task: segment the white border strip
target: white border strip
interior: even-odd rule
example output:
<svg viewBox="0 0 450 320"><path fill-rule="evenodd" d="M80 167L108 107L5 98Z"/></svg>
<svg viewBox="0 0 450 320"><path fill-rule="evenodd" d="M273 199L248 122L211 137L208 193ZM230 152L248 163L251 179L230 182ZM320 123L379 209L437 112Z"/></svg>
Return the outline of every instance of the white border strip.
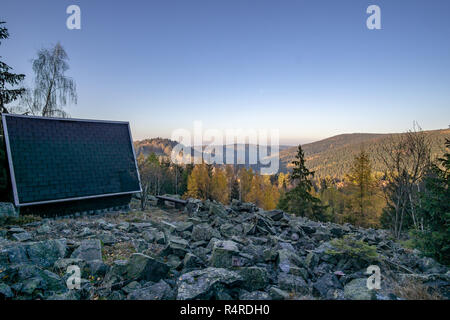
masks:
<svg viewBox="0 0 450 320"><path fill-rule="evenodd" d="M121 121L95 120L66 118L56 118L33 116L9 114L2 113L2 120L5 136L5 141L7 152L11 181L13 189L14 202L17 207L42 204L57 203L62 202L96 198L110 196L130 194L142 192L142 187L133 143L130 126L129 122ZM6 120L6 116L11 117L29 118L49 120L66 121L92 122L99 123L122 124L126 124L128 127L129 136L131 144L131 148L133 155L140 189L136 191L131 191L125 192L104 194L69 198L23 203L21 204L19 201L17 188L10 146L9 137Z"/></svg>
<svg viewBox="0 0 450 320"><path fill-rule="evenodd" d="M11 180L13 191L14 201L16 206L19 206L19 202L16 183L14 170L12 160L11 153L8 130L6 122L6 114L2 113L2 120L5 139L6 148L9 167L9 172Z"/></svg>

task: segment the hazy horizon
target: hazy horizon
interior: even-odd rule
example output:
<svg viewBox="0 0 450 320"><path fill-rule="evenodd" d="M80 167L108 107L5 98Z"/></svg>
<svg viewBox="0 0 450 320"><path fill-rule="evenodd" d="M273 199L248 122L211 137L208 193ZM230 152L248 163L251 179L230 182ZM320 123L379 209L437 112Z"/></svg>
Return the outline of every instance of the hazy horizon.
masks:
<svg viewBox="0 0 450 320"><path fill-rule="evenodd" d="M160 136L170 138L173 131L179 128L191 129L194 121L203 121L205 129L224 130L230 128L279 129L281 144L304 144L344 133L365 132L389 133L407 131L416 120L424 130L447 128L450 121L450 44L448 40L450 1L394 1L378 0L376 4L381 8L382 30L369 30L366 25L368 1L286 1L281 4L270 1L187 1L148 2L136 1L120 2L79 0L75 3L81 8L81 30L69 30L66 26L66 9L70 1L43 1L3 0L0 20L5 21L11 37L1 43L2 60L13 67L13 72L24 73L26 86L33 86L33 74L31 62L38 50L60 41L69 56L70 69L67 73L77 83L78 105L66 108L73 118L121 120L130 121L134 140Z"/></svg>
<svg viewBox="0 0 450 320"><path fill-rule="evenodd" d="M369 134L367 135L376 134L394 134L403 133L407 131L406 129L405 131L399 132L383 132L385 133L377 132L347 132L341 133L331 136L315 140L307 141L302 142L302 141L290 143L280 139L280 146L288 146L292 147L297 146L300 144L302 145L316 142L328 139L337 136L341 135L362 134ZM142 141L148 139L155 139L159 138L164 139L171 139L171 137L166 137L158 136L148 137L141 139L136 139L133 135L133 139L135 142ZM424 131L433 131L450 130L450 124L448 128L429 129L421 128ZM197 148L197 145L193 146ZM412 126L408 130L412 128L413 124ZM231 144L227 144L225 145L229 145ZM243 144L239 144L237 145L241 145ZM188 144L185 145L189 146Z"/></svg>

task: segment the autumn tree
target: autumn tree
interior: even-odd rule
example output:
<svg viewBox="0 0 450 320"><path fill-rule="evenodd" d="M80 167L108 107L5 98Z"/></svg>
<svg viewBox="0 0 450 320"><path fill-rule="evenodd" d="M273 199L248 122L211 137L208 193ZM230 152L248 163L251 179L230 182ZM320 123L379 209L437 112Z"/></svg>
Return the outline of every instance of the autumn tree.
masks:
<svg viewBox="0 0 450 320"><path fill-rule="evenodd" d="M238 180L240 188L240 200L244 202L249 201L248 196L251 190L254 173L252 169L252 168L247 169L243 166L239 171L238 176Z"/></svg>
<svg viewBox="0 0 450 320"><path fill-rule="evenodd" d="M186 195L189 197L205 200L210 199L211 195L211 178L209 168L207 164L203 163L195 165L188 179L187 191Z"/></svg>
<svg viewBox="0 0 450 320"><path fill-rule="evenodd" d="M238 182L237 182L235 169L233 165L225 165L225 171L227 182L227 187L228 201L230 201L233 199L237 199L239 198L239 190L234 189L234 198L233 197L233 189Z"/></svg>
<svg viewBox="0 0 450 320"><path fill-rule="evenodd" d="M226 172L218 167L213 170L211 181L211 199L220 202L224 204L228 204L229 202L229 194L230 190L229 190Z"/></svg>
<svg viewBox="0 0 450 320"><path fill-rule="evenodd" d="M362 226L367 227L375 223L376 217L373 217L372 202L373 192L375 184L375 180L372 173L372 168L370 158L366 151L362 148L359 154L355 156L351 167L346 177L353 192L353 196L357 202L353 213L352 211L353 219L352 223Z"/></svg>
<svg viewBox="0 0 450 320"><path fill-rule="evenodd" d="M412 225L414 229L419 230L423 229L423 221L419 218L417 210L419 207L419 194L421 190L421 182L430 165L431 157L431 149L429 139L421 129L416 127L412 130L402 135L392 135L383 143L378 151L378 156L384 165L385 169L384 175L388 182L387 186L383 189L387 203L387 207L383 214L383 220L385 225L391 229L395 237L399 238L405 226Z"/></svg>
<svg viewBox="0 0 450 320"><path fill-rule="evenodd" d="M266 210L270 210L275 209L278 203L280 196L280 192L276 185L275 185L271 182L270 177L270 176L265 175L267 176L263 176L263 193L262 208Z"/></svg>
<svg viewBox="0 0 450 320"><path fill-rule="evenodd" d="M246 201L254 203L259 207L262 207L263 193L263 181L261 176L259 175L253 175L253 177L251 183L250 191L247 195L246 197Z"/></svg>
<svg viewBox="0 0 450 320"><path fill-rule="evenodd" d="M284 191L286 190L289 182L289 174L287 173L280 172L278 176L277 182L278 188Z"/></svg>

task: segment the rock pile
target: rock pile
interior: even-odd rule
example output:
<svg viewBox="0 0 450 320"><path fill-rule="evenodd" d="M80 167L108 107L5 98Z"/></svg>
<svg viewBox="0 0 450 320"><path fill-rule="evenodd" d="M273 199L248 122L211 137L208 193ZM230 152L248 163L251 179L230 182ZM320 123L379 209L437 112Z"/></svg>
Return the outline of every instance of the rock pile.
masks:
<svg viewBox="0 0 450 320"><path fill-rule="evenodd" d="M265 211L252 204L235 201L228 207L214 202L191 200L175 221L153 219L151 213L130 219L132 214L106 214L98 216L44 220L20 226L10 226L0 229L0 299L222 299L264 300L269 299L402 299L400 287L418 283L432 296L449 299L450 275L448 268L437 263L433 259L421 257L417 251L405 248L391 239L387 231L357 228L348 224L342 225L316 222L300 217L294 217L280 210ZM379 266L381 274L381 290L368 290L366 269L370 264ZM71 265L79 266L81 277L80 289L69 289L66 283L72 283L73 274L66 272Z"/></svg>

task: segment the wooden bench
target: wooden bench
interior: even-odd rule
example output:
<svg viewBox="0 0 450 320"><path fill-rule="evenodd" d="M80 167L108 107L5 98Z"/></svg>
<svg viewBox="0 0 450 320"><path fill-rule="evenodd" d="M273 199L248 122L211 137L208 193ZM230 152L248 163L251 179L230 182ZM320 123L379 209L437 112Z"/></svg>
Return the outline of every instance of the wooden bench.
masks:
<svg viewBox="0 0 450 320"><path fill-rule="evenodd" d="M165 196L156 196L157 200L158 198L157 205L164 205L165 201L171 202L175 204L175 208L180 209L184 208L184 207L188 202L188 201L176 198L173 198Z"/></svg>

